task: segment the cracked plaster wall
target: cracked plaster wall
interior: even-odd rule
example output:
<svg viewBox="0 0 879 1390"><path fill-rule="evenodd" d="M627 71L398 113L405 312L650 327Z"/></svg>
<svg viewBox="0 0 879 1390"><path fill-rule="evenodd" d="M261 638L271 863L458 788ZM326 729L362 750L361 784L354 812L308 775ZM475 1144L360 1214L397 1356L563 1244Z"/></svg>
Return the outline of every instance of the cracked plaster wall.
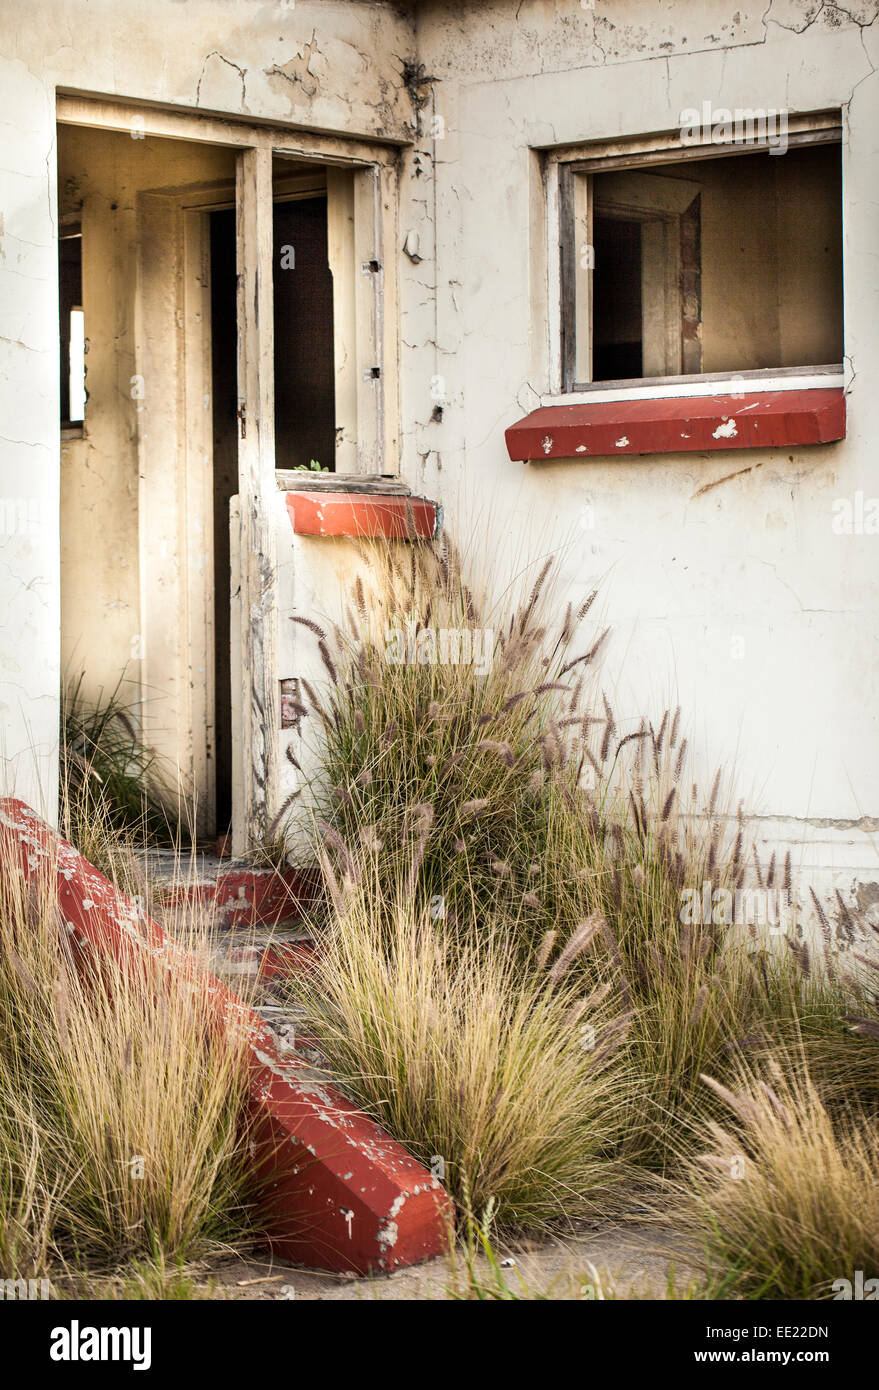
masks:
<svg viewBox="0 0 879 1390"><path fill-rule="evenodd" d="M418 142L405 170L401 233L418 232L421 261L404 267L402 340L405 452L411 482L441 500L454 524L479 528L496 576L513 571L524 553L562 552L562 580L574 599L599 583L598 621L613 624L600 680L632 729L642 714L680 701L703 766L736 760L739 793L753 812L764 848L790 847L804 883L844 889L879 879L879 687L879 535L837 535L832 526L835 499L879 496L879 397L871 381L879 364L876 173L879 138L879 27L876 3L841 7L794 2L748 5L667 3L541 0L461 6L429 0L418 9L418 58L431 78ZM827 447L536 464L511 463L503 430L544 399L548 389L547 314L536 147L675 129L682 108L843 109L844 255L848 438ZM443 376L447 400L441 421L431 420L430 381Z"/></svg>

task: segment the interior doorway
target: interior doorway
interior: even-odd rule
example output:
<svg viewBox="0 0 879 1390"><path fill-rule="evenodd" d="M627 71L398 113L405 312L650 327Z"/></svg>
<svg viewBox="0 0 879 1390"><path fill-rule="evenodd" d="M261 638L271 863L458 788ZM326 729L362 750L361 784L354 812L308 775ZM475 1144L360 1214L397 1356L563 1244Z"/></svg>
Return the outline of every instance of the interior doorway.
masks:
<svg viewBox="0 0 879 1390"><path fill-rule="evenodd" d="M130 124L118 129L60 121L57 142L61 488L60 504L62 681L65 693L74 687L85 710L118 709L118 723L149 755L150 776L143 783L185 830L204 837L213 831L213 667L209 412L203 407L209 384L207 281L199 225L203 200L235 201L236 152L220 145L132 133ZM235 283L233 266L231 301L234 344Z"/></svg>
<svg viewBox="0 0 879 1390"><path fill-rule="evenodd" d="M275 464L281 470L320 468L334 472L336 447L333 279L328 258L327 201L325 194L276 199L273 206L274 377L275 381ZM209 212L210 228L212 444L213 448L214 724L215 811L218 836L229 830L232 816L233 738L230 647L231 585L229 503L239 491L238 436L236 217L234 207Z"/></svg>
<svg viewBox="0 0 879 1390"><path fill-rule="evenodd" d="M314 463L333 472L335 468L336 422L335 413L333 280L328 260L327 196L314 196L275 202L273 210L274 268L273 278L274 308L275 442L276 469L308 468Z"/></svg>

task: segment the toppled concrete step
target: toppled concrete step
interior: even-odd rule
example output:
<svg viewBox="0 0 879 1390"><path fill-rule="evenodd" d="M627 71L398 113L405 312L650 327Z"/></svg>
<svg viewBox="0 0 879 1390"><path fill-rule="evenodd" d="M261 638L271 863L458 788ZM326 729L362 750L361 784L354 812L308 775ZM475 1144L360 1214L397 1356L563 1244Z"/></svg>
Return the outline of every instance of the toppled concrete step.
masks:
<svg viewBox="0 0 879 1390"><path fill-rule="evenodd" d="M50 884L72 948L87 957L93 952L113 958L125 969L139 969L148 957L203 984L217 1029L239 1031L247 1046L249 1106L254 1127L251 1149L254 1174L265 1180L259 1208L264 1237L279 1256L324 1270L384 1273L438 1255L447 1248L454 1208L438 1180L334 1087L296 1050L282 1050L260 1016L210 973L23 802L8 798L0 800L0 837L9 844L24 882Z"/></svg>

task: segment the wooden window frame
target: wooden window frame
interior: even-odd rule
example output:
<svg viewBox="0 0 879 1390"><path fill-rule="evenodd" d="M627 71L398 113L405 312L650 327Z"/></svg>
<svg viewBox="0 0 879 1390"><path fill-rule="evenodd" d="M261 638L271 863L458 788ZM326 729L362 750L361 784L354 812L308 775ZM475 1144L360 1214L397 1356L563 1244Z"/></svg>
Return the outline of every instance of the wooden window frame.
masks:
<svg viewBox="0 0 879 1390"><path fill-rule="evenodd" d="M729 382L732 372L706 374L692 369L692 349L682 351L682 371L659 376L600 381L592 381L592 286L594 271L580 252L581 245L593 246L594 204L592 177L596 174L622 170L660 171L663 165L739 156L771 149L769 139L715 145L709 138L699 143L682 144L679 131L543 149L542 154L547 229L549 305L558 304L558 313L549 315L549 374L551 395L589 394L612 390L695 384L713 380ZM842 124L839 110L789 115L787 140L790 147L842 142ZM842 372L842 364L820 364L793 368L762 368L734 374L738 378L766 379L783 376L805 376ZM552 255L552 246L558 246L558 257Z"/></svg>

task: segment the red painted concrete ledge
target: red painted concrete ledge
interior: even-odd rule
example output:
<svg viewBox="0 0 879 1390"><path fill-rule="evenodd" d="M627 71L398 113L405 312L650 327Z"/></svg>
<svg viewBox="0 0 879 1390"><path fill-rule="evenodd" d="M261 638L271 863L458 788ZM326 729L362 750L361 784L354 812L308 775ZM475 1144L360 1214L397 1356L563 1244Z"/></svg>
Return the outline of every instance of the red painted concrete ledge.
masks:
<svg viewBox="0 0 879 1390"><path fill-rule="evenodd" d="M575 459L621 455L696 452L764 447L789 447L831 442L845 438L846 410L842 387L783 391L749 392L734 396L730 395L606 401L544 407L534 411L507 429L505 435L509 455L512 460Z"/></svg>
<svg viewBox="0 0 879 1390"><path fill-rule="evenodd" d="M282 1051L258 1016L120 892L102 874L20 800L0 798L0 838L11 846L25 881L47 883L57 894L59 920L78 954L105 953L132 970L149 955L189 977L210 994L218 1028L241 1030L248 1041L254 1168L269 1180L260 1214L265 1238L279 1255L310 1266L334 1271L385 1272L440 1254L447 1246L452 1207L440 1183L375 1123L331 1087L316 1079L309 1064L294 1052Z"/></svg>
<svg viewBox="0 0 879 1390"><path fill-rule="evenodd" d="M300 535L333 537L350 536L365 538L381 537L400 540L431 539L437 532L439 509L436 504L426 498L369 494L371 493L286 492L286 504L293 531Z"/></svg>

